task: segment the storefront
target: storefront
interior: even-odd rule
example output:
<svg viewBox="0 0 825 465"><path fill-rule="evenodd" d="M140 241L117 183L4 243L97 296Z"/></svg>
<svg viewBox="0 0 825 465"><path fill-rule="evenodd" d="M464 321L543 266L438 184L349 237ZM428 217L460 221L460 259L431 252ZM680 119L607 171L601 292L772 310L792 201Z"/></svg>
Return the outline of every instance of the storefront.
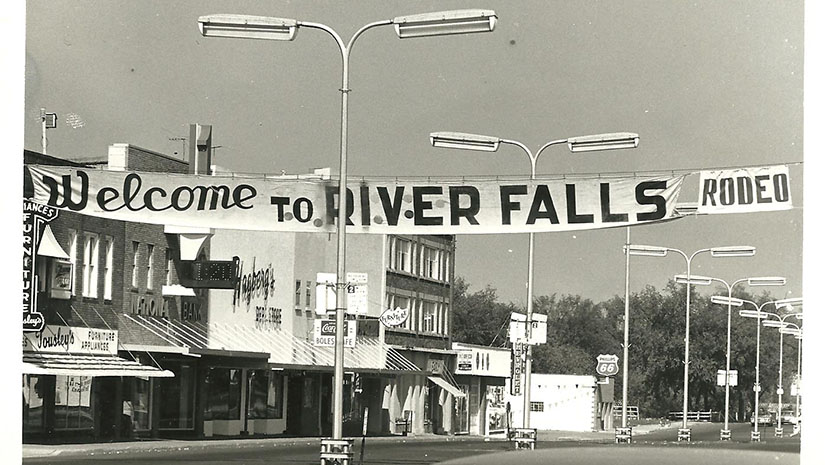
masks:
<svg viewBox="0 0 825 465"><path fill-rule="evenodd" d="M58 441L74 438L101 439L119 439L131 437L134 430L150 429L151 379L173 378L173 372L118 356L118 334L117 330L53 325L46 325L41 332L23 333L23 351L22 402L24 440L43 440Z"/></svg>
<svg viewBox="0 0 825 465"><path fill-rule="evenodd" d="M505 435L511 424L511 417L506 398L505 383L510 374L510 350L479 346L461 343L453 343L453 349L457 352L456 357L455 378L461 391L467 393L466 397L457 399L454 411L456 434L468 434L488 436Z"/></svg>

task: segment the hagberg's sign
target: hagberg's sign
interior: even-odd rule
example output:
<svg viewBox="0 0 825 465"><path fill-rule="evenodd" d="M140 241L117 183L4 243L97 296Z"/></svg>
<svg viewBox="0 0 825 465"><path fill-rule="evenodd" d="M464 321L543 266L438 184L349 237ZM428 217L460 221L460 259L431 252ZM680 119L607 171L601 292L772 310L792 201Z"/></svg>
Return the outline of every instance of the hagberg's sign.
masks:
<svg viewBox="0 0 825 465"><path fill-rule="evenodd" d="M382 234L471 234L544 232L604 228L653 222L672 218L684 175L667 177L600 176L527 180L464 180L429 178L425 181L384 180L355 182L348 185L347 232ZM65 168L30 165L36 200L57 208L75 211L84 214L128 221L185 226L295 232L335 232L338 206L337 181L323 180L225 177Z"/></svg>

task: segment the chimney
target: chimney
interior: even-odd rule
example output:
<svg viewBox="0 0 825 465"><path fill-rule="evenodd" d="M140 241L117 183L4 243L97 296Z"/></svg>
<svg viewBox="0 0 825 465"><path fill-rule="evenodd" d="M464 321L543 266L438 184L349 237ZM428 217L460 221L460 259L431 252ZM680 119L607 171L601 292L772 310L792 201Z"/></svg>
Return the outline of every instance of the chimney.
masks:
<svg viewBox="0 0 825 465"><path fill-rule="evenodd" d="M212 125L190 124L189 164L189 174L195 174L210 175L212 148Z"/></svg>

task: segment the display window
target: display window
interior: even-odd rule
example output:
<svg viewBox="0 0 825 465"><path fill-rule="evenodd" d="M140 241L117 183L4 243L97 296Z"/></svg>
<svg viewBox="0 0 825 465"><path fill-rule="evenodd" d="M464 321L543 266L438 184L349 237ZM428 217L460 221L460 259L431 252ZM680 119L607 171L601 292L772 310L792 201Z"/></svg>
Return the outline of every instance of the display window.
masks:
<svg viewBox="0 0 825 465"><path fill-rule="evenodd" d="M54 430L67 430L90 429L94 428L94 417L91 399L92 383L93 378L81 376L67 376L57 375L55 379L55 411Z"/></svg>
<svg viewBox="0 0 825 465"><path fill-rule="evenodd" d="M213 367L208 369L205 382L206 386L206 404L204 414L204 420L240 420L240 414L241 382L241 370L227 368Z"/></svg>
<svg viewBox="0 0 825 465"><path fill-rule="evenodd" d="M194 429L194 409L196 374L194 365L183 363L170 363L164 367L174 373L174 378L158 378L160 394L159 404L159 429Z"/></svg>
<svg viewBox="0 0 825 465"><path fill-rule="evenodd" d="M22 405L23 425L23 432L41 432L43 427L44 409L43 401L44 397L45 381L43 376L35 375L23 375L22 380L22 387L23 401Z"/></svg>
<svg viewBox="0 0 825 465"><path fill-rule="evenodd" d="M280 373L265 369L248 371L247 418L252 419L283 419L283 406L284 376Z"/></svg>

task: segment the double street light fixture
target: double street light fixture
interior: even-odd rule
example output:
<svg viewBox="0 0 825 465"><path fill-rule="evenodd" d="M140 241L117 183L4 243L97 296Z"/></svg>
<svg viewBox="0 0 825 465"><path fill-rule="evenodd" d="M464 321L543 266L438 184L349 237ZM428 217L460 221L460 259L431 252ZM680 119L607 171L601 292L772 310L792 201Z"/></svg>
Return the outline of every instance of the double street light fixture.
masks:
<svg viewBox="0 0 825 465"><path fill-rule="evenodd" d="M725 286L728 292L727 297L719 296L711 296L711 302L715 304L727 305L727 327L726 350L725 387L725 416L723 429L720 432L720 439L724 441L731 439L731 433L729 427L730 380L731 318L731 312L734 301L740 302L736 306L742 306L742 300L732 298L733 288L739 284L745 283L749 286L781 286L786 284L786 279L783 277L756 277L744 278L737 280L730 284L722 279L710 277L701 278L707 280L708 284L712 281L720 282ZM675 281L680 282L681 276L677 276ZM691 277L692 280L698 277Z"/></svg>
<svg viewBox="0 0 825 465"><path fill-rule="evenodd" d="M343 417L343 331L346 300L346 235L347 189L348 95L350 91L349 84L349 61L351 49L356 39L367 30L379 26L394 25L398 38L406 38L487 32L493 31L498 18L493 10L469 9L465 10L446 11L406 16L370 23L362 27L345 43L336 31L324 24L284 18L223 14L202 16L197 20L202 36L291 41L295 39L298 29L305 27L322 30L332 36L341 52L342 63L340 160L337 226L337 265L335 321L334 380L332 440L342 439Z"/></svg>
<svg viewBox="0 0 825 465"><path fill-rule="evenodd" d="M536 167L538 159L545 149L555 145L567 144L570 152L576 153L581 152L637 148L639 143L639 134L626 132L601 134L573 137L547 142L534 153L524 144L518 141L491 136L457 132L432 132L430 136L430 142L433 147L488 152L494 152L498 150L501 144L515 145L523 150L529 159L531 167L531 180L536 180ZM526 340L531 341L533 308L534 243L534 233L530 232L528 243L527 298L526 323ZM532 361L532 346L528 343L526 347L526 360L524 374L523 414L522 427L529 428ZM626 412L622 417L626 423Z"/></svg>
<svg viewBox="0 0 825 465"><path fill-rule="evenodd" d="M802 302L802 298L784 299L764 302L763 304L759 305L752 301L721 296L712 296L712 302L736 307L740 307L745 304L751 305L756 310L740 310L739 315L743 317L757 319L757 341L755 371L755 381L753 390L755 394L754 407L754 429L751 434L751 441L760 441L760 433L758 429L759 395L761 388L759 381L759 375L761 326L763 325L763 321L777 315L763 310L766 306L773 305L776 309L792 307L793 303L798 304Z"/></svg>
<svg viewBox="0 0 825 465"><path fill-rule="evenodd" d="M690 255L678 249L667 247L644 245L631 245L625 246L625 250L628 255L663 257L667 256L669 252L676 252L685 259L687 271L684 277L686 289L685 335L683 395L682 425L677 434L677 440L682 441L690 441L691 430L687 427L688 404L689 349L690 311L690 285L694 283L690 272L692 259L701 253L709 252L712 257L747 257L755 255L755 247L749 246L730 246L699 249ZM709 280L704 284L710 284Z"/></svg>
<svg viewBox="0 0 825 465"><path fill-rule="evenodd" d="M777 314L770 313L775 319L766 320L762 322L763 326L777 328L780 335L779 344L779 360L778 385L776 390L778 406L777 419L777 425L775 429L775 436L779 437L783 437L782 418L782 395L784 394L783 381L783 351L784 347L783 340L785 334L794 336L801 335L801 331L797 325L785 321L787 318L801 316L801 313L789 313L781 316Z"/></svg>

